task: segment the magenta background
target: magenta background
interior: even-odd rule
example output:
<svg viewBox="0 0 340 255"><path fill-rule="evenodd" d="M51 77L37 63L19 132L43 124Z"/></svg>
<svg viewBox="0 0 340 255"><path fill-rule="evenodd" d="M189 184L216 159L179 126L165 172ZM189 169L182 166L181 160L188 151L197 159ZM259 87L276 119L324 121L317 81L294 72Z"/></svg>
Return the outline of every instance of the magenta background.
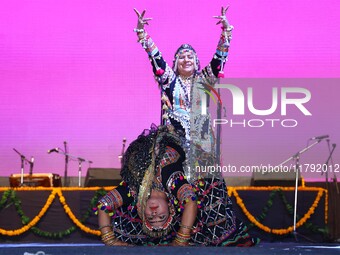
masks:
<svg viewBox="0 0 340 255"><path fill-rule="evenodd" d="M147 9L147 17L154 17L147 29L157 44L166 60L171 63L174 51L181 44L187 42L194 46L203 66L208 63L215 50L220 30L212 16L219 14L221 5L230 4L228 15L230 21L235 27L229 61L225 69L227 78L337 78L340 73L340 43L339 22L340 5L338 0L315 1L307 0L299 1L287 0L267 1L263 0L215 1L101 1L81 0L77 1L61 0L52 1L38 0L34 1L14 0L0 3L0 80L1 92L0 115L0 176L7 176L20 172L20 157L13 151L14 147L28 158L35 156L34 173L58 173L63 175L64 159L61 154L47 154L47 150L56 147L63 147L63 140L68 142L71 154L93 161L92 167L119 167L118 155L121 151L123 138L130 142L145 128L149 127L152 122L159 123L159 92L153 78L147 55L136 41L136 36L132 30L136 24L136 16L132 8ZM313 136L330 134L332 143L340 142L338 82L320 82L309 87L312 92L312 100L309 106L313 116L306 120L297 112L288 117L298 119L302 124L296 129L268 128L255 129L243 128L223 128L223 162L239 166L266 163L280 163L305 146L307 139ZM329 153L325 142L311 149L301 160L308 163L324 163ZM68 175L77 176L78 164L71 160ZM257 95L268 94L268 86L255 86L254 91ZM337 148L334 155L334 163L340 163L339 153ZM305 178L318 178L319 174L306 173ZM82 172L85 176L88 165L84 163Z"/></svg>

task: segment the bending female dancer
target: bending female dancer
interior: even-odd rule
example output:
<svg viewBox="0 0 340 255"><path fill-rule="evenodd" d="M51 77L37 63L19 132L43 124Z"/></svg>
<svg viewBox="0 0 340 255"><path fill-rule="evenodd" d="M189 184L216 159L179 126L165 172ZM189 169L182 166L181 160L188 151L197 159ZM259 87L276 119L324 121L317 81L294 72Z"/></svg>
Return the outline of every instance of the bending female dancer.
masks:
<svg viewBox="0 0 340 255"><path fill-rule="evenodd" d="M99 218L99 228L102 234L102 241L108 246L125 245L171 245L182 246L193 245L216 246L252 246L257 243L257 239L252 239L247 232L247 228L236 218L232 208L232 204L227 194L226 186L223 179L214 177L210 178L199 178L190 184L187 180L182 166L186 155L181 147L183 136L171 126L152 126L150 130L146 130L134 141L130 144L125 154L121 174L123 181L118 187L110 191L99 201L97 209Z"/></svg>

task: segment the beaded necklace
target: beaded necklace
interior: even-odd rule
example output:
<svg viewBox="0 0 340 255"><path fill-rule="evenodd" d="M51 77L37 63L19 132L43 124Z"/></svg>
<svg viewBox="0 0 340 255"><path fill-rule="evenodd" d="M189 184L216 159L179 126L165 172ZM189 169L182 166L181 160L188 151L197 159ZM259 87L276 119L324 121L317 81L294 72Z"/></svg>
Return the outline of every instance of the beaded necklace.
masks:
<svg viewBox="0 0 340 255"><path fill-rule="evenodd" d="M179 76L180 85L184 92L185 96L185 98L186 102L190 102L191 96L191 86L192 84L193 76L187 77Z"/></svg>

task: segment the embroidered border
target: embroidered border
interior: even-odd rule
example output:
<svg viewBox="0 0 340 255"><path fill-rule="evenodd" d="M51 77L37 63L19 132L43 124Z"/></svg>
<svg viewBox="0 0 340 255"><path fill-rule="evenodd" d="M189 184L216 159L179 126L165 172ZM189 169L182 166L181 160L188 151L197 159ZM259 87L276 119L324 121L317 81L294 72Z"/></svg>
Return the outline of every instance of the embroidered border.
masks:
<svg viewBox="0 0 340 255"><path fill-rule="evenodd" d="M179 153L174 149L168 146L167 145L166 150L163 156L163 157L160 162L160 165L162 168L173 163L177 162L177 161L180 157Z"/></svg>
<svg viewBox="0 0 340 255"><path fill-rule="evenodd" d="M182 203L187 199L191 199L196 196L193 190L191 185L189 184L184 184L178 189L177 193L177 197L180 201Z"/></svg>
<svg viewBox="0 0 340 255"><path fill-rule="evenodd" d="M119 192L115 189L114 189L110 191L107 194L99 200L99 204L105 205L107 207L111 207L111 211L112 210L119 207L123 204L123 200L122 197Z"/></svg>

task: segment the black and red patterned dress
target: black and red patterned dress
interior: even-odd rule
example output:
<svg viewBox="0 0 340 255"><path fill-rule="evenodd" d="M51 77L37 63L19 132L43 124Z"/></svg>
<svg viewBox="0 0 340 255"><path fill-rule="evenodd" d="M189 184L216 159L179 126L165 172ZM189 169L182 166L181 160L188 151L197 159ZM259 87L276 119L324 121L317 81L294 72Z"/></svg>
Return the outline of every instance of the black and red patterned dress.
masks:
<svg viewBox="0 0 340 255"><path fill-rule="evenodd" d="M138 196L138 188L144 175L143 170L149 165L150 161L147 151L148 145L144 142L137 145L133 142L126 151L129 156L133 155L133 160L126 158L126 165L130 165L130 167L123 168L122 173L123 182L116 188L108 192L99 202L99 208L112 215L112 223L114 232L118 239L125 242L136 245L166 245L172 242L179 228L182 212L184 208L184 204L190 199L197 201L198 209L196 220L194 224L190 242L191 245L217 246L251 246L257 243L256 239L251 238L247 232L247 228L236 217L232 209L232 204L227 193L227 188L224 180L216 177L207 179L201 178L192 183L187 182L183 169L183 163L185 159L185 155L183 150L179 144L169 141L160 144L160 151L155 170L155 176L153 180L152 189L156 189L165 192L171 204L175 209L175 215L171 225L171 231L165 236L158 238L151 237L143 232L142 221L137 212Z"/></svg>

